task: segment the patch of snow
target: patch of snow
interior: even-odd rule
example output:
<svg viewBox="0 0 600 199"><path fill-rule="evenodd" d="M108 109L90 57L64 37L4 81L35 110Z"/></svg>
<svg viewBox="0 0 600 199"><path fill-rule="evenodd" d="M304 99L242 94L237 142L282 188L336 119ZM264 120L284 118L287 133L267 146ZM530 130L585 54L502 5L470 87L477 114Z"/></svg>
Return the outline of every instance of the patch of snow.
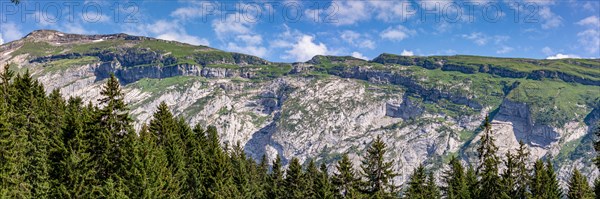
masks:
<svg viewBox="0 0 600 199"><path fill-rule="evenodd" d="M94 40L91 42L95 42L93 43L104 41L104 39L97 39L99 40Z"/></svg>

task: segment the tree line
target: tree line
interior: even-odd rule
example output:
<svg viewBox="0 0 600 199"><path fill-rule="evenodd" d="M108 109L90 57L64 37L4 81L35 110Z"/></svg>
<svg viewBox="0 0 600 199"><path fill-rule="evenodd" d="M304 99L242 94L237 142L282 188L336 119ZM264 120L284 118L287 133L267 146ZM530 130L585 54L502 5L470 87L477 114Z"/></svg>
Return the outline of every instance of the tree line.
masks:
<svg viewBox="0 0 600 199"><path fill-rule="evenodd" d="M216 127L191 126L182 119L174 116L164 102L159 105L150 122L135 132L119 82L113 74L103 86L97 105L86 103L79 97L63 98L57 89L46 94L43 86L28 73L14 74L7 65L0 75L0 198L355 198L405 198L424 199L447 198L453 199L508 198L593 198L600 195L600 180L595 181L595 191L590 187L585 176L574 168L567 191L560 188L554 168L550 160L537 160L533 165L529 164L529 150L523 142L516 151L505 154L505 158L498 157L490 123L486 117L477 151L479 163L472 165L465 164L457 157L452 157L438 176L421 165L414 170L408 182L403 185L396 184L393 178L399 175L395 172L393 160L386 159L387 146L380 137L374 138L362 156L360 164L356 168L346 153L330 168L311 159L303 163L297 158L292 158L286 169L279 155L271 163L264 155L260 161L249 158L239 144L233 146L221 145ZM596 150L600 150L600 143L595 143ZM600 158L595 162L600 167Z"/></svg>

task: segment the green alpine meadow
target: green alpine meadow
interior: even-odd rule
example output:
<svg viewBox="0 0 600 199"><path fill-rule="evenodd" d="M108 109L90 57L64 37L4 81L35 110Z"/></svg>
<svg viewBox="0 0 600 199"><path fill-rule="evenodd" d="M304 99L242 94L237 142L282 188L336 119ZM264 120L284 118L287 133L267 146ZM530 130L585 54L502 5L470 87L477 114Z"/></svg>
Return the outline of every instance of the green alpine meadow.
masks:
<svg viewBox="0 0 600 199"><path fill-rule="evenodd" d="M251 55L224 51L210 47L124 34L89 35L64 33L52 30L36 30L19 39L0 45L0 198L312 198L505 199L549 199L556 198L583 199L600 197L599 158L600 140L600 59L556 59L502 58L466 55L442 56L406 56L384 53L370 60L346 56L317 55L305 62L273 62Z"/></svg>

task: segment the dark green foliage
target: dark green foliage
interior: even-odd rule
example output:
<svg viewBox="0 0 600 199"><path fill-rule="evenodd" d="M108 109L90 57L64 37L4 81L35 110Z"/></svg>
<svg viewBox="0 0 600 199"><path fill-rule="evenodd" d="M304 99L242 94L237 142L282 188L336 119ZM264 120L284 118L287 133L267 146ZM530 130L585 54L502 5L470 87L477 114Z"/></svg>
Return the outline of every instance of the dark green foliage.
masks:
<svg viewBox="0 0 600 199"><path fill-rule="evenodd" d="M366 181L361 184L361 192L365 194L380 198L389 197L395 194L391 192L396 189L394 184L393 186L393 178L397 175L392 168L393 164L393 161L386 161L384 156L387 151L386 145L379 135L371 144L362 162L361 168L363 177Z"/></svg>
<svg viewBox="0 0 600 199"><path fill-rule="evenodd" d="M285 185L285 194L286 192L285 198L296 198L301 199L305 197L304 193L305 193L306 190L304 190L305 186L304 185L306 182L303 176L302 171L302 167L297 158L292 158L291 162L286 172Z"/></svg>
<svg viewBox="0 0 600 199"><path fill-rule="evenodd" d="M337 171L332 177L332 181L335 191L336 197L341 198L359 198L359 193L357 188L358 186L359 180L356 175L351 161L348 156L348 154L344 154L341 160L337 163L336 167Z"/></svg>
<svg viewBox="0 0 600 199"><path fill-rule="evenodd" d="M586 177L581 174L577 169L574 169L572 176L569 181L568 188L569 190L567 196L570 199L590 199L594 198L594 193L591 188L590 188Z"/></svg>
<svg viewBox="0 0 600 199"><path fill-rule="evenodd" d="M497 152L497 148L494 143L494 139L492 134L491 125L487 116L483 127L483 134L481 137L479 148L477 150L479 156L480 163L478 171L478 175L480 178L479 185L480 183L480 189L479 198L488 198L493 199L500 198L502 194L503 189L500 183L500 178L498 175L498 169L499 159L496 154Z"/></svg>
<svg viewBox="0 0 600 199"><path fill-rule="evenodd" d="M450 168L444 173L443 180L446 185L443 190L448 199L471 199L470 195L468 183L466 173L464 168L459 159L454 156L451 159L449 164Z"/></svg>

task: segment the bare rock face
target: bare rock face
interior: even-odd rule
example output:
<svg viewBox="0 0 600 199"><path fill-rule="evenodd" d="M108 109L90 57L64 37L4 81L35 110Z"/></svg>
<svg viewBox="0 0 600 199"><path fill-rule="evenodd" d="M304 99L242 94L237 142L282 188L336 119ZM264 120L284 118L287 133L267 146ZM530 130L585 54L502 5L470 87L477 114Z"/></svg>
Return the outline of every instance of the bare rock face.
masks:
<svg viewBox="0 0 600 199"><path fill-rule="evenodd" d="M475 163L474 149L479 139L479 128L485 116L491 114L495 139L501 153L516 149L520 140L529 146L533 158L555 158L560 167L559 176L565 181L573 167L580 168L592 178L599 174L591 165L592 151L585 151L591 140L591 126L600 119L600 108L578 103L583 113L561 125L541 123L535 120L532 111L532 102L513 101L507 97L519 84L515 82L490 93L501 96L498 101L479 99L489 97L476 90L478 85L471 83L476 76L459 76L463 74L482 73L491 78L526 78L535 73L519 73L497 66L485 64L471 68L455 64L448 64L446 58L406 57L384 54L370 62L363 60L345 57L318 56L307 62L290 64L288 71L281 72L274 64L256 57L236 53L226 54L222 52L199 54L189 57L175 56L170 52L158 51L148 48L133 48L135 42L154 39L121 34L109 35L75 35L45 30L32 32L23 39L0 46L0 62L14 62L17 73L28 69L48 90L59 89L64 96L79 96L96 104L104 80L113 72L121 82L138 129L150 120L159 103L165 101L175 115L183 117L192 124L215 125L219 130L221 140L230 146L239 143L249 156L258 160L264 155L270 159L282 156L285 163L294 156L303 161L314 158L331 166L345 153L349 153L356 166L360 164L360 157L370 142L377 136L381 136L389 147L387 157L395 162L395 168L401 175L395 179L398 183L404 182L415 167L422 163L434 170L442 169L448 158L454 155L460 156L467 163ZM73 52L36 56L14 53L28 42L44 42L61 47L102 42L107 40L124 41L117 51L97 50L90 52ZM555 81L564 81L596 88L593 79L578 80L556 74ZM462 93L448 89L456 86L444 80L461 78ZM61 66L64 60L78 60L91 57L94 61ZM184 58L194 59L195 63L179 63ZM437 74L424 73L417 77L413 73L420 70ZM198 52L207 51L207 47L201 47ZM538 81L534 78L520 81ZM449 78L445 74L455 74Z"/></svg>

